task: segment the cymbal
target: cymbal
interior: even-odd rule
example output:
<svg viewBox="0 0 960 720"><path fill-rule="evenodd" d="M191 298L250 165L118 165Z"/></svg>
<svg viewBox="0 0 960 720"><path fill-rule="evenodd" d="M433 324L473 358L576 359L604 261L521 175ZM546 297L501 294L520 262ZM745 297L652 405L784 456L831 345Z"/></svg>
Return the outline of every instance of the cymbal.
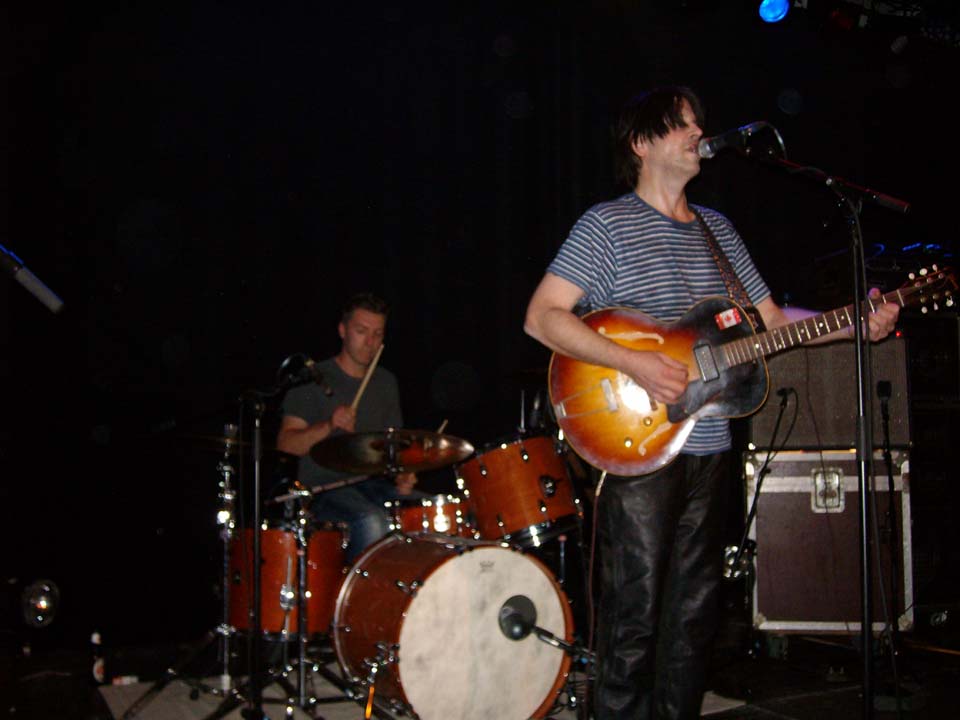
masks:
<svg viewBox="0 0 960 720"><path fill-rule="evenodd" d="M474 448L468 441L453 436L420 430L390 429L386 431L336 435L319 442L310 449L310 456L321 466L348 473L366 475L384 473L417 472L438 468L456 463L473 454Z"/></svg>

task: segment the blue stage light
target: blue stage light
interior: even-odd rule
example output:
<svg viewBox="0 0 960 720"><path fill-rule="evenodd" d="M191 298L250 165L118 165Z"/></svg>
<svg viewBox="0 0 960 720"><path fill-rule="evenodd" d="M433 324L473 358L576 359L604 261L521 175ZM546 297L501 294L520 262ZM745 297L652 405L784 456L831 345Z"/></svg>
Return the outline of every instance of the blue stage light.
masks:
<svg viewBox="0 0 960 720"><path fill-rule="evenodd" d="M790 0L762 0L759 7L759 14L762 20L769 23L773 23L778 22L786 16L790 7Z"/></svg>

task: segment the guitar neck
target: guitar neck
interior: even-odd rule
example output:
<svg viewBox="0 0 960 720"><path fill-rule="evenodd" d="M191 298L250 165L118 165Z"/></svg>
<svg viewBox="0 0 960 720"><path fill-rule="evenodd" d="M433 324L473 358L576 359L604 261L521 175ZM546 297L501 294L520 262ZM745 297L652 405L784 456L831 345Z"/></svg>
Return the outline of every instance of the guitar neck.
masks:
<svg viewBox="0 0 960 720"><path fill-rule="evenodd" d="M728 342L721 346L724 355L728 360L730 366L754 361L760 358L801 345L854 324L854 306L851 304L844 307L798 320L755 335ZM904 308L920 296L921 288L905 287L885 294L878 298L870 298L864 304L864 312L873 312L879 305L893 302Z"/></svg>

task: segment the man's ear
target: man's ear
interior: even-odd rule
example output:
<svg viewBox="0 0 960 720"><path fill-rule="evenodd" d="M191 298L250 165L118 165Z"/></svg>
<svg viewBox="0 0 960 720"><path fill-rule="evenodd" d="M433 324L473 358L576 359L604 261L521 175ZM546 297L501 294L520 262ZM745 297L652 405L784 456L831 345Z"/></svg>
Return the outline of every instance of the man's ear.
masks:
<svg viewBox="0 0 960 720"><path fill-rule="evenodd" d="M649 144L644 138L638 135L637 138L632 141L631 147L635 155L642 160L645 156L648 150Z"/></svg>

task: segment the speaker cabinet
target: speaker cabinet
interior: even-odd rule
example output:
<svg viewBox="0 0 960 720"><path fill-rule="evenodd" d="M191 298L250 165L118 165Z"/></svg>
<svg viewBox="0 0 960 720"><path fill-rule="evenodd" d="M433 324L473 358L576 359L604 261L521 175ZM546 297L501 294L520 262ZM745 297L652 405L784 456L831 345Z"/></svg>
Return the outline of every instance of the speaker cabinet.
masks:
<svg viewBox="0 0 960 720"><path fill-rule="evenodd" d="M780 447L796 410L796 422L786 442L785 449L838 449L855 447L858 395L855 347L851 342L838 342L829 345L797 348L771 357L767 362L770 379L768 401L749 421L749 440L756 448ZM878 382L889 381L892 393L889 402L891 446L903 448L910 446L910 430L908 381L905 343L902 338L890 338L872 346L872 385L870 389L873 411L873 442L875 447L883 447L881 405L877 392ZM775 441L771 438L781 404L777 391L790 388L796 391L796 396L790 395Z"/></svg>

